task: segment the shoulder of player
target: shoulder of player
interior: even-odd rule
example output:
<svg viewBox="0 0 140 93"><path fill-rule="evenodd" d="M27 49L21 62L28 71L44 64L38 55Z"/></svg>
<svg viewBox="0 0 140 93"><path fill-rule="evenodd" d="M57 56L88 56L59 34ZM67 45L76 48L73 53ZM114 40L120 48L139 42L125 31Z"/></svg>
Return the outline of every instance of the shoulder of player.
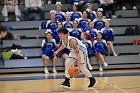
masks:
<svg viewBox="0 0 140 93"><path fill-rule="evenodd" d="M52 42L55 42L55 39L51 39Z"/></svg>
<svg viewBox="0 0 140 93"><path fill-rule="evenodd" d="M47 39L43 39L42 42L45 42L46 40Z"/></svg>
<svg viewBox="0 0 140 93"><path fill-rule="evenodd" d="M72 37L69 39L69 43L73 44L77 44L77 42L76 38Z"/></svg>
<svg viewBox="0 0 140 93"><path fill-rule="evenodd" d="M97 40L95 40L94 39L93 44L97 43Z"/></svg>
<svg viewBox="0 0 140 93"><path fill-rule="evenodd" d="M105 43L106 43L106 40L103 39L102 42Z"/></svg>

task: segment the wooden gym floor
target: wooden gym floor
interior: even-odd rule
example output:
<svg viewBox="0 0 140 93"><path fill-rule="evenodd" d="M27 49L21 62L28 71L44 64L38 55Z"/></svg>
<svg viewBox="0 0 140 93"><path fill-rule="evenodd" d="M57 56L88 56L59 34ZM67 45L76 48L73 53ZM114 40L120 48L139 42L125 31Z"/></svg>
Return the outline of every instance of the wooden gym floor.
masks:
<svg viewBox="0 0 140 93"><path fill-rule="evenodd" d="M60 87L59 85L64 79L64 73L61 72L56 75L51 73L49 75L42 73L36 73L18 74L1 74L0 77L0 93L140 93L140 69L131 69L127 70L106 70L103 72L96 71L92 71L92 75L96 78L98 82L95 87L91 89L87 88L87 87L89 83L88 79L84 77L84 76L81 72L80 75L76 78L72 78L70 82L71 82L71 89L65 89Z"/></svg>

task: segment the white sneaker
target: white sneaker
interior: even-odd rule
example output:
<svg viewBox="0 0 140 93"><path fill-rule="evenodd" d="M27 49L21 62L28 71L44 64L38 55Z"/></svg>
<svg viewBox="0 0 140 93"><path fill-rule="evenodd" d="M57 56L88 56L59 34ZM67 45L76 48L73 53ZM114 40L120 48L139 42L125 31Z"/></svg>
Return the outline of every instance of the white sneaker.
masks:
<svg viewBox="0 0 140 93"><path fill-rule="evenodd" d="M45 74L49 74L48 69L46 67L44 70Z"/></svg>
<svg viewBox="0 0 140 93"><path fill-rule="evenodd" d="M17 17L16 16L16 21L20 21L21 20Z"/></svg>
<svg viewBox="0 0 140 93"><path fill-rule="evenodd" d="M112 18L118 18L114 15L112 15Z"/></svg>
<svg viewBox="0 0 140 93"><path fill-rule="evenodd" d="M6 17L4 21L7 22L8 21L8 17Z"/></svg>
<svg viewBox="0 0 140 93"><path fill-rule="evenodd" d="M53 68L53 73L57 74L55 73L57 73L56 68Z"/></svg>
<svg viewBox="0 0 140 93"><path fill-rule="evenodd" d="M137 9L136 6L133 6L133 10L136 10Z"/></svg>
<svg viewBox="0 0 140 93"><path fill-rule="evenodd" d="M124 6L123 5L122 10L126 10L126 7Z"/></svg>
<svg viewBox="0 0 140 93"><path fill-rule="evenodd" d="M105 69L108 65L107 62L104 62L103 64L105 67Z"/></svg>
<svg viewBox="0 0 140 93"><path fill-rule="evenodd" d="M113 53L114 56L119 56L115 53Z"/></svg>
<svg viewBox="0 0 140 93"><path fill-rule="evenodd" d="M101 67L99 67L99 71L103 71L103 68Z"/></svg>

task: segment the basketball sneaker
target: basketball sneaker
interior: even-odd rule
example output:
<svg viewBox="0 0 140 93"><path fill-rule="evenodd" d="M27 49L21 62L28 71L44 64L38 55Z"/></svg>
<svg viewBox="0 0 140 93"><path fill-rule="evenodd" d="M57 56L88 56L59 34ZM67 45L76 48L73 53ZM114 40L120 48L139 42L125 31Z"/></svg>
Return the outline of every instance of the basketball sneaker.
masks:
<svg viewBox="0 0 140 93"><path fill-rule="evenodd" d="M44 70L45 74L49 74L48 69L46 67Z"/></svg>
<svg viewBox="0 0 140 93"><path fill-rule="evenodd" d="M69 79L70 80L69 78L65 78L65 81L61 84L59 85L62 87L67 89L71 88L70 87Z"/></svg>
<svg viewBox="0 0 140 93"><path fill-rule="evenodd" d="M97 82L95 79L96 78L91 77L89 78L90 82L90 83L88 87L90 88L95 86Z"/></svg>
<svg viewBox="0 0 140 93"><path fill-rule="evenodd" d="M56 68L53 68L53 73L56 74L57 74Z"/></svg>
<svg viewBox="0 0 140 93"><path fill-rule="evenodd" d="M101 67L99 67L99 71L103 71L103 68Z"/></svg>
<svg viewBox="0 0 140 93"><path fill-rule="evenodd" d="M105 67L105 69L108 65L107 62L103 62L103 64Z"/></svg>

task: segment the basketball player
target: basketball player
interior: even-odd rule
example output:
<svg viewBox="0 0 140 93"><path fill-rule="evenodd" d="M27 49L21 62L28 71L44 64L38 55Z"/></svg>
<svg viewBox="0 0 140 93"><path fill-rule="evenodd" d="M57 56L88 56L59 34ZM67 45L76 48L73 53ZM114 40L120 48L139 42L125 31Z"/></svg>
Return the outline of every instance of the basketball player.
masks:
<svg viewBox="0 0 140 93"><path fill-rule="evenodd" d="M55 52L54 54L57 55L60 51L66 47L70 49L70 52L65 65L65 81L59 86L62 86L64 88L70 88L70 74L69 76L68 71L71 66L72 65L73 65L76 60L77 62L78 69L79 71L81 70L85 75L85 76L89 78L90 82L89 86L87 87L91 88L89 87L94 87L96 83L96 81L92 76L90 72L86 67L85 65L88 58L87 50L86 47L81 41L74 37L70 36L68 36L68 30L64 28L60 29L59 30L59 36L61 41L62 39L62 44L60 48L56 51Z"/></svg>

